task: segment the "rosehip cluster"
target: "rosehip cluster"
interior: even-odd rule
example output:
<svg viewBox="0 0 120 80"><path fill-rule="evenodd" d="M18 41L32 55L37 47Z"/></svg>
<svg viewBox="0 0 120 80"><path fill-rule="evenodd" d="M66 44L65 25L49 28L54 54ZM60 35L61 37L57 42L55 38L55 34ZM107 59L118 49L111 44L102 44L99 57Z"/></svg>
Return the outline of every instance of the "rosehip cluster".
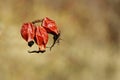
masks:
<svg viewBox="0 0 120 80"><path fill-rule="evenodd" d="M31 51L27 51L30 53L37 53L41 52L42 53L46 51L46 45L48 41L48 34L52 34L53 35L53 39L54 41L52 45L50 47L50 51L51 49L55 44L58 40L59 43L60 37L59 39L60 35L60 31L59 31L57 26L55 22L55 21L52 20L46 17L45 18L41 20L37 20L32 22L24 23L22 26L21 30L21 34L22 38L28 42L28 46L31 47L34 43L34 42L38 45L39 49L37 52L37 50ZM41 27L40 25L36 25L36 23L41 23Z"/></svg>

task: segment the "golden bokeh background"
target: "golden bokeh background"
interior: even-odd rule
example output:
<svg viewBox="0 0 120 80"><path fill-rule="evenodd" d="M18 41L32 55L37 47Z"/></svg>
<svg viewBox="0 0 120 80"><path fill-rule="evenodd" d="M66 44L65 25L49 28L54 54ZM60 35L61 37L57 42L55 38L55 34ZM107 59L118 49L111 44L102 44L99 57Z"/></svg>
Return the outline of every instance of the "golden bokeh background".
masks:
<svg viewBox="0 0 120 80"><path fill-rule="evenodd" d="M120 0L4 0L0 0L0 80L120 80L120 8ZM59 45L57 44L53 48L51 52L47 47L47 51L43 54L29 54L26 50L34 50L39 48L35 45L31 48L28 47L26 42L22 38L20 34L20 28L23 23L35 20L45 18L43 17L48 17L56 21L57 24L61 31L61 37L62 39ZM50 36L50 40L48 46L52 43L52 36Z"/></svg>

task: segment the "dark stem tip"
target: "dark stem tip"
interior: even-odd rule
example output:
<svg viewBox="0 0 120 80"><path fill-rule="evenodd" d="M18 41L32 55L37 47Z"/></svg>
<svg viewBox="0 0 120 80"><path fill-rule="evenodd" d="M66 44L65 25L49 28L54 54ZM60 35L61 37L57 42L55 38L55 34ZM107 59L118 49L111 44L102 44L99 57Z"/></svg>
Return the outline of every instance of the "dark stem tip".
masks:
<svg viewBox="0 0 120 80"><path fill-rule="evenodd" d="M33 41L29 41L28 44L29 48L30 47L35 43Z"/></svg>

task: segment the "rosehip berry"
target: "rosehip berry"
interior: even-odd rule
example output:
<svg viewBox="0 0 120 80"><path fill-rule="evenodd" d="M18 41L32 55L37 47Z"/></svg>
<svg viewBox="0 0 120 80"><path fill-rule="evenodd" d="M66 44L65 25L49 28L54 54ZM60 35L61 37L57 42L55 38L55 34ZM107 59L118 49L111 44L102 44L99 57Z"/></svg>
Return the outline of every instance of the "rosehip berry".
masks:
<svg viewBox="0 0 120 80"><path fill-rule="evenodd" d="M21 34L24 40L26 40L28 42L28 46L31 47L34 43L35 32L35 28L33 24L31 23L24 23L22 26L21 30Z"/></svg>
<svg viewBox="0 0 120 80"><path fill-rule="evenodd" d="M47 18L44 18L42 22L42 26L46 29L47 32L53 35L54 42L53 43L50 48L51 51L51 48L55 45L56 41L57 41L61 40L59 39L60 35L60 31L59 31L57 26L55 22L55 21L52 20L46 17Z"/></svg>
<svg viewBox="0 0 120 80"><path fill-rule="evenodd" d="M55 21L52 20L46 17L43 19L42 25L46 30L47 32L53 34L54 35L58 35L59 33L59 31L55 22Z"/></svg>
<svg viewBox="0 0 120 80"><path fill-rule="evenodd" d="M48 43L48 35L46 31L43 27L39 26L37 26L36 29L35 37L35 41L36 43L39 47L40 52L45 52L47 41Z"/></svg>

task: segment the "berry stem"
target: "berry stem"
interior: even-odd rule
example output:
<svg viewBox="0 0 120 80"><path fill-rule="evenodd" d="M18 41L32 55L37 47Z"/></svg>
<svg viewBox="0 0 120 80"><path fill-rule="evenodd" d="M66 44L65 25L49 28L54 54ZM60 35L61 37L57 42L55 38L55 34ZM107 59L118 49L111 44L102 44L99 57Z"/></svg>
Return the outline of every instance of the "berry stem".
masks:
<svg viewBox="0 0 120 80"><path fill-rule="evenodd" d="M39 20L32 21L33 24L38 23L43 21L43 19Z"/></svg>

